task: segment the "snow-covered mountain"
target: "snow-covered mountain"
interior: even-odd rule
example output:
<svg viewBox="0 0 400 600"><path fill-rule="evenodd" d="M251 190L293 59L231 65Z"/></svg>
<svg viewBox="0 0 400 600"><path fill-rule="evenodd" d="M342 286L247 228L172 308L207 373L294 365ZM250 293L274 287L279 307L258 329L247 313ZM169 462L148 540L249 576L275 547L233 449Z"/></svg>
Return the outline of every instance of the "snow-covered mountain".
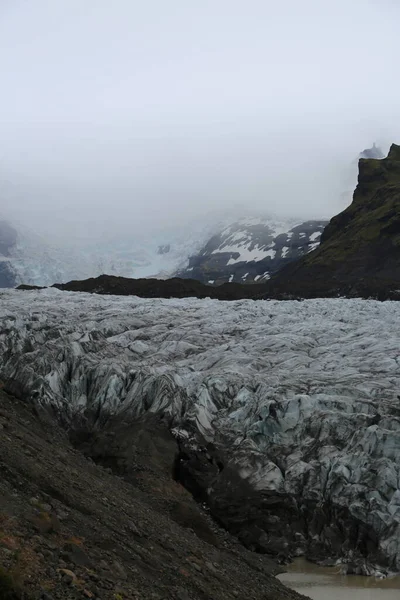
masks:
<svg viewBox="0 0 400 600"><path fill-rule="evenodd" d="M48 285L107 274L134 278L149 277L165 278L178 274L183 277L199 279L207 283L229 281L238 281L242 282L265 279L283 265L317 246L325 221L312 221L299 225L300 221L279 219L272 217L254 217L234 220L218 213L178 226L170 226L158 231L127 235L113 235L109 233L89 239L68 237L63 239L41 236L22 225L0 221L0 287L12 287L21 283L33 285Z"/></svg>
<svg viewBox="0 0 400 600"><path fill-rule="evenodd" d="M291 219L280 219L272 217L254 217L241 219L230 224L210 238L202 248L199 253L190 257L188 267L178 272L179 277L193 278L209 284L220 284L226 282L248 283L253 281L260 282L268 280L270 276L287 264L303 256L318 247L321 234L327 222L322 220L306 221Z"/></svg>
<svg viewBox="0 0 400 600"><path fill-rule="evenodd" d="M99 431L109 417L131 421L145 415L159 415L184 446L179 466L192 490L195 483L214 515L250 547L285 558L305 553L314 559L342 563L345 571L369 574L400 572L400 406L399 303L364 300L324 299L286 302L245 300L233 302L191 299L170 300L95 295L50 289L37 291L2 290L0 308L0 376L5 390L35 404L38 410L50 410L72 428L83 425Z"/></svg>

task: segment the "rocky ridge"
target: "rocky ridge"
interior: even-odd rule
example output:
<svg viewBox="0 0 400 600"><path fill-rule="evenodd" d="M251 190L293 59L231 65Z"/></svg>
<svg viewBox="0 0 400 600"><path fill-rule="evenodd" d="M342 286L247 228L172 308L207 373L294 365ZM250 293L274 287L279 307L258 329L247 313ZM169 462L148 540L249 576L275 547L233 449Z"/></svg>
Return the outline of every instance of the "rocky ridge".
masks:
<svg viewBox="0 0 400 600"><path fill-rule="evenodd" d="M99 277L81 281L72 281L65 284L55 284L51 287L61 290L109 295L131 295L146 298L209 298L227 301L246 299L270 299L287 300L320 297L374 298L380 300L400 300L400 288L392 281L388 282L374 279L360 279L350 283L328 287L322 291L320 287L314 288L306 282L300 287L298 282L292 286L282 278L273 278L270 282L249 284L227 283L216 286L206 285L196 280L177 278L163 280L155 279L132 279L107 275L103 275ZM40 289L38 286L21 285L17 288L23 290Z"/></svg>
<svg viewBox="0 0 400 600"><path fill-rule="evenodd" d="M233 283L223 284L219 286L210 286L193 279L174 278L163 280L150 278L142 279L134 279L105 275L99 277L81 281L72 281L65 284L55 283L52 287L60 290L112 295L131 295L148 298L214 298L222 300L234 300L246 298L255 298L265 292L266 288L263 284L248 285ZM20 289L32 289L32 286L21 285Z"/></svg>

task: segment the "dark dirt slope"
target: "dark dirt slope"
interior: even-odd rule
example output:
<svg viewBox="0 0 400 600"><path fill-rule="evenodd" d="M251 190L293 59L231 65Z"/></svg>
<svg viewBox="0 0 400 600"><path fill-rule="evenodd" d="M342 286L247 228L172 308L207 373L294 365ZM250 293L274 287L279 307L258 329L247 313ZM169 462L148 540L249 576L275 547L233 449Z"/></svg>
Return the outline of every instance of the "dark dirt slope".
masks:
<svg viewBox="0 0 400 600"><path fill-rule="evenodd" d="M322 234L320 247L302 259L281 271L270 284L270 293L287 292L304 296L317 295L331 295L336 291L347 293L360 291L362 295L368 295L368 289L373 294L394 289L400 285L400 146L393 144L386 159L360 159L358 182L351 205L345 210L331 220Z"/></svg>
<svg viewBox="0 0 400 600"><path fill-rule="evenodd" d="M253 600L300 600L301 596L287 589L271 575L277 568L265 557L247 551L226 533L219 530L197 506L188 492L171 478L177 451L176 442L160 424L152 422L131 424L110 422L97 434L81 430L69 435L55 424L47 414L36 414L32 407L0 391L0 599L9 600L25 598L62 599L79 599L226 600L235 598Z"/></svg>

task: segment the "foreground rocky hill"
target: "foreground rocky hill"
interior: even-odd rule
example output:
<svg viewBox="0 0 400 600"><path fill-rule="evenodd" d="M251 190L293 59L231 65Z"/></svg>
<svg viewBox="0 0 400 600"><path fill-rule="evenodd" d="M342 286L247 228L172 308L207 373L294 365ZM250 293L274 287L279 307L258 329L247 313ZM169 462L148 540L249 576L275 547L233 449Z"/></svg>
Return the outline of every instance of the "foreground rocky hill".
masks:
<svg viewBox="0 0 400 600"><path fill-rule="evenodd" d="M400 572L400 498L398 457L400 450L400 369L397 331L400 326L400 304L357 300L317 300L298 302L256 302L244 300L231 303L192 299L170 300L68 293L54 289L22 292L15 290L2 292L0 310L0 374L6 391L21 398L40 413L55 415L73 435L75 445L94 459L122 475L131 473L129 463L140 445L130 430L142 418L152 416L162 420L177 442L179 450L173 474L201 502L206 504L214 518L250 549L269 554L281 562L302 553L314 560L342 563L344 571L370 574Z"/></svg>
<svg viewBox="0 0 400 600"><path fill-rule="evenodd" d="M86 430L62 430L42 405L19 400L0 391L0 596L2 600L43 599L172 600L190 600L250 598L260 600L301 600L299 595L285 588L273 575L279 569L269 560L246 550L226 533L220 530L203 514L183 487L172 479L177 443L164 427L153 419L127 424L124 420L103 422L101 429L88 436Z"/></svg>
<svg viewBox="0 0 400 600"><path fill-rule="evenodd" d="M345 290L370 290L371 294L376 294L379 289L384 296L386 291L399 289L400 280L400 146L393 144L386 159L360 158L358 182L351 205L341 213L332 219L323 232L320 246L314 252L283 269L276 277L271 288L271 293L287 292L305 296L314 296L341 294Z"/></svg>

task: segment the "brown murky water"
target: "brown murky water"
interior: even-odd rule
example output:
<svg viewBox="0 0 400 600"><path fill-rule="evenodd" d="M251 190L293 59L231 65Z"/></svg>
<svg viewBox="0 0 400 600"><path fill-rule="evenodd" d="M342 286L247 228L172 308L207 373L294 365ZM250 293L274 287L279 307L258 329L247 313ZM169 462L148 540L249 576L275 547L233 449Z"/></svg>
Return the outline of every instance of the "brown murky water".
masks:
<svg viewBox="0 0 400 600"><path fill-rule="evenodd" d="M288 566L288 572L279 576L279 579L289 587L314 600L400 600L400 577L390 578L381 580L371 577L349 576L343 576L339 574L339 567L319 567L302 559L297 559L292 565Z"/></svg>

